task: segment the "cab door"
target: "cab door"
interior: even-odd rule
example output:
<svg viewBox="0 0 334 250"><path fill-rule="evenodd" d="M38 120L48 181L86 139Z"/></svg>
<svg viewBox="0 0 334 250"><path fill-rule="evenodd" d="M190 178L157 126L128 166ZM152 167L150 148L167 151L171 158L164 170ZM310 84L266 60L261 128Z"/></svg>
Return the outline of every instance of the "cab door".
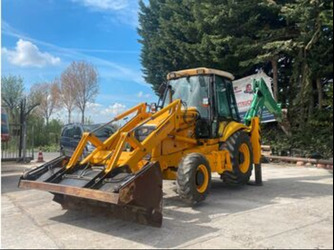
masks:
<svg viewBox="0 0 334 250"><path fill-rule="evenodd" d="M228 120L240 122L240 118L236 101L232 82L219 76L216 76L215 80L216 98L216 104L217 116L219 121L228 121Z"/></svg>

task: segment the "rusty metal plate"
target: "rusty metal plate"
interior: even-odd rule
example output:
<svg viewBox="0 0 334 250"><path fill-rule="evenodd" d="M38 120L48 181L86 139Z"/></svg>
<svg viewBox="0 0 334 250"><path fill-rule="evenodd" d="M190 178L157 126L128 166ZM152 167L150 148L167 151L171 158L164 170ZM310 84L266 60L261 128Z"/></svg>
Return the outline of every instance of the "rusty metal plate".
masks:
<svg viewBox="0 0 334 250"><path fill-rule="evenodd" d="M19 184L19 188L34 189L48 191L52 193L54 193L66 195L94 200L95 200L108 203L117 204L119 203L119 194L113 193L101 192L103 191L89 189L85 188L82 188L67 186L57 184L47 183L32 181L21 180Z"/></svg>
<svg viewBox="0 0 334 250"><path fill-rule="evenodd" d="M162 226L162 198L163 194L162 189L162 174L159 163L150 163L144 167L138 173L129 175L124 175L128 178L115 179L111 179L120 187L117 191L113 192L108 188L106 191L104 185L108 186L108 182L104 183L106 177L101 179L101 185L89 188L73 186L72 182L68 183L71 185L62 185L62 182L58 183L43 182L21 179L19 183L20 188L43 190L55 194L54 201L59 203L65 208L81 210L85 209L89 207L93 211L103 211L106 213L113 211L114 217L127 220L132 220L142 224L158 227ZM71 174L65 174L61 177L74 178ZM100 188L100 190L93 188ZM95 175L94 173L93 180Z"/></svg>

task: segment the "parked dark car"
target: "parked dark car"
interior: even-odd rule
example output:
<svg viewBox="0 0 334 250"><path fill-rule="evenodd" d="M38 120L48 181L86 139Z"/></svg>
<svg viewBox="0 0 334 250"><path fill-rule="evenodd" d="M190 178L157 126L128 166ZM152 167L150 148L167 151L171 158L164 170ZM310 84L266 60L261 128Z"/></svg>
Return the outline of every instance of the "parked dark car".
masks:
<svg viewBox="0 0 334 250"><path fill-rule="evenodd" d="M100 124L91 125L73 124L69 124L64 126L61 133L60 144L60 151L62 155L71 156L74 152L78 145L81 139L84 132L90 132L102 125ZM107 126L93 134L103 142L107 139L114 133L118 130L112 126ZM90 153L96 148L90 143L88 143L84 152L84 156Z"/></svg>

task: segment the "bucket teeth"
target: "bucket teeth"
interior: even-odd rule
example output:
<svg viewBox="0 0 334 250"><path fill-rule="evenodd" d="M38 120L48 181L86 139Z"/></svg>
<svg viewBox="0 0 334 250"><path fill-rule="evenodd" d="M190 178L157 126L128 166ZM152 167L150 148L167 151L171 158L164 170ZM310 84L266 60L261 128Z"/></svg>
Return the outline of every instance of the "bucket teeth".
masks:
<svg viewBox="0 0 334 250"><path fill-rule="evenodd" d="M158 163L149 163L136 174L129 173L126 167L117 169L115 173L105 174L104 168L87 168L87 166L78 166L69 170L64 167L64 158L58 158L51 163L53 164L48 163L36 169L30 170L21 177L19 184L19 188L29 188L48 191L54 194L54 200L62 205L63 208L70 209L88 210L99 214L111 214L118 218L134 221L143 224L160 227L162 223L162 174Z"/></svg>

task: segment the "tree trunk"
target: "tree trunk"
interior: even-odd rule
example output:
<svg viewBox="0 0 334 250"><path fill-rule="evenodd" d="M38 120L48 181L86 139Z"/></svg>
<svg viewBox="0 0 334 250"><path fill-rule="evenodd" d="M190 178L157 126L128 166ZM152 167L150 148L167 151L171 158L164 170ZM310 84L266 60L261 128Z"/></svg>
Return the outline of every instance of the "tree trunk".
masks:
<svg viewBox="0 0 334 250"><path fill-rule="evenodd" d="M84 124L85 124L85 109L82 109L82 116L81 123Z"/></svg>
<svg viewBox="0 0 334 250"><path fill-rule="evenodd" d="M323 104L323 92L321 80L319 77L316 81L317 83L318 100L318 106L319 104L318 109L321 110L322 110Z"/></svg>
<svg viewBox="0 0 334 250"><path fill-rule="evenodd" d="M313 115L314 111L315 100L314 99L314 91L312 87L312 91L309 98L309 102L308 115L308 121L310 121Z"/></svg>
<svg viewBox="0 0 334 250"><path fill-rule="evenodd" d="M23 152L22 161L25 162L26 162L27 158L26 160L27 150L27 130L26 117L25 117L22 125L23 135L22 152Z"/></svg>
<svg viewBox="0 0 334 250"><path fill-rule="evenodd" d="M272 67L273 71L273 88L274 90L273 89L274 98L277 102L278 100L278 64L277 60L278 60L276 56L275 58L271 60Z"/></svg>
<svg viewBox="0 0 334 250"><path fill-rule="evenodd" d="M69 108L68 113L68 122L70 125L71 121L71 111Z"/></svg>

